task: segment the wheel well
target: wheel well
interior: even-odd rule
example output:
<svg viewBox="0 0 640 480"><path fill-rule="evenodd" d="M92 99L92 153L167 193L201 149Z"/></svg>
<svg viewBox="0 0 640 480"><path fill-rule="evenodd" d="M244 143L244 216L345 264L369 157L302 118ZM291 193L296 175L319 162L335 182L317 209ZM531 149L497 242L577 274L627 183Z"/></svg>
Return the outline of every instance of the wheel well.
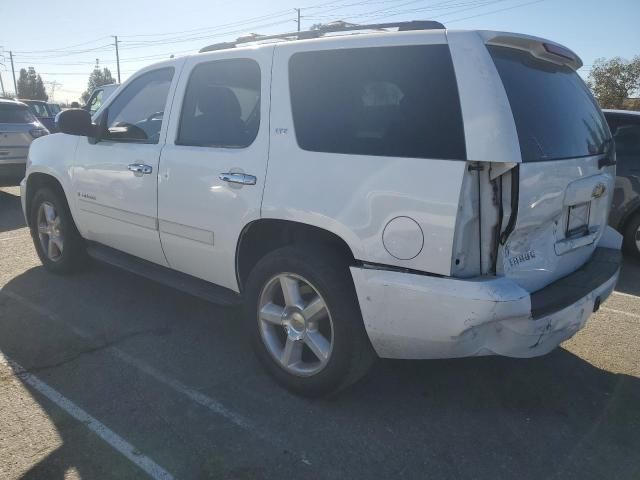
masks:
<svg viewBox="0 0 640 480"><path fill-rule="evenodd" d="M31 210L31 202L36 192L43 187L48 187L58 192L66 199L66 196L63 188L57 179L50 175L42 173L32 173L27 180L26 192L27 196L26 201L26 208L27 218L29 218L29 214Z"/></svg>
<svg viewBox="0 0 640 480"><path fill-rule="evenodd" d="M274 250L288 245L299 244L316 244L328 246L349 264L355 261L352 251L344 240L337 235L321 228L301 223L291 221L271 219L261 219L248 224L241 233L236 252L236 269L241 292L253 267L263 256Z"/></svg>
<svg viewBox="0 0 640 480"><path fill-rule="evenodd" d="M627 228L630 222L638 215L640 215L640 205L634 205L634 208L627 212L620 223L620 226L619 231L624 232Z"/></svg>

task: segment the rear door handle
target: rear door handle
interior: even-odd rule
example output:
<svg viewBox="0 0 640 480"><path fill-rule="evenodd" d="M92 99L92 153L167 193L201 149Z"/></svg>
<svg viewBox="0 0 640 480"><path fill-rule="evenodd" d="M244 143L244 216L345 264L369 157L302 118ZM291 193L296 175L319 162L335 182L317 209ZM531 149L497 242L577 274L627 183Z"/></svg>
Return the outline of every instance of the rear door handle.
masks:
<svg viewBox="0 0 640 480"><path fill-rule="evenodd" d="M151 166L144 164L135 163L133 164L129 164L128 166L128 170L132 172L137 176L140 176L144 174L151 174L153 170L152 166Z"/></svg>
<svg viewBox="0 0 640 480"><path fill-rule="evenodd" d="M219 179L226 182L244 185L255 185L257 180L255 176L249 174L233 172L227 172L219 174Z"/></svg>

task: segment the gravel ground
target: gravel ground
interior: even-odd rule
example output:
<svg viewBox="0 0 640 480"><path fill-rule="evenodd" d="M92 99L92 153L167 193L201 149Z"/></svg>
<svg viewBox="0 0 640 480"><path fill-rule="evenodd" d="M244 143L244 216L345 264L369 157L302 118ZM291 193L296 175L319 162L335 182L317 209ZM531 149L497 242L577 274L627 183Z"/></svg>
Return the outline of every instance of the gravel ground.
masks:
<svg viewBox="0 0 640 480"><path fill-rule="evenodd" d="M212 478L216 479L309 478L549 479L639 479L640 470L640 264L627 259L618 289L581 332L548 356L527 360L494 357L432 361L379 361L365 381L331 399L313 401L294 397L273 384L251 355L235 309L215 306L124 272L99 265L71 277L57 277L43 271L23 222L17 188L0 190L0 478L54 479L63 478Z"/></svg>

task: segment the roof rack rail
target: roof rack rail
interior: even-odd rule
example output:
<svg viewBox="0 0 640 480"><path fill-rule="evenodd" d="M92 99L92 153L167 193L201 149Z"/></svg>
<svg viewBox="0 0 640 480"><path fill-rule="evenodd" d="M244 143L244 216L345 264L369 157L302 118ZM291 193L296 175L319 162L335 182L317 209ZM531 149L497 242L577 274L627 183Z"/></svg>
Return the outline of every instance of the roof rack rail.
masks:
<svg viewBox="0 0 640 480"><path fill-rule="evenodd" d="M446 29L441 22L426 20L413 20L415 21L396 22L358 25L348 24L344 22L335 22L336 25L329 24L321 27L319 29L271 35L263 35L253 34L241 37L232 42L225 42L213 44L205 47L199 50L200 53L232 48L240 44L260 41L280 39L284 40L288 39L297 40L318 38L327 33L355 31L362 30L377 30L391 28L398 28L399 31Z"/></svg>

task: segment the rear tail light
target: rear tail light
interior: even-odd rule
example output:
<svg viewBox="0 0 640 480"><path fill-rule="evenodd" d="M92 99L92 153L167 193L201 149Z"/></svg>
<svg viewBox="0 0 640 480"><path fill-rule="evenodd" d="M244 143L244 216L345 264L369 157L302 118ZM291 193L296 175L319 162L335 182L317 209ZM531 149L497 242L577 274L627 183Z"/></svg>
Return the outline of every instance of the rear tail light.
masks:
<svg viewBox="0 0 640 480"><path fill-rule="evenodd" d="M547 43L543 43L544 49L549 53L566 59L572 61L576 61L575 55L569 49L562 47L558 45Z"/></svg>
<svg viewBox="0 0 640 480"><path fill-rule="evenodd" d="M33 138L38 138L49 134L50 132L45 128L37 128L30 130L30 133Z"/></svg>

